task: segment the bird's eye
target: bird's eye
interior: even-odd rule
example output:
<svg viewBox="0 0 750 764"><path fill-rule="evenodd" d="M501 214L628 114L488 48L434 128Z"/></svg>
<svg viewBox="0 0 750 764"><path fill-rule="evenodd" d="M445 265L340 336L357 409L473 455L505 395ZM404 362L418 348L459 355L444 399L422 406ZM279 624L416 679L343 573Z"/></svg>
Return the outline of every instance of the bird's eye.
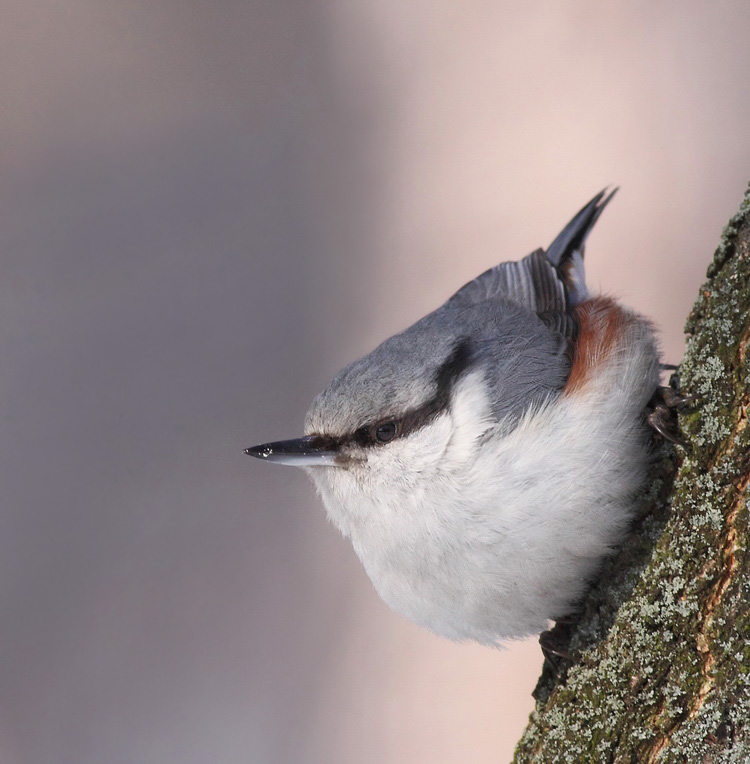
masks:
<svg viewBox="0 0 750 764"><path fill-rule="evenodd" d="M388 422L378 426L375 432L376 439L382 443L390 442L397 434L398 429L396 423L392 422Z"/></svg>

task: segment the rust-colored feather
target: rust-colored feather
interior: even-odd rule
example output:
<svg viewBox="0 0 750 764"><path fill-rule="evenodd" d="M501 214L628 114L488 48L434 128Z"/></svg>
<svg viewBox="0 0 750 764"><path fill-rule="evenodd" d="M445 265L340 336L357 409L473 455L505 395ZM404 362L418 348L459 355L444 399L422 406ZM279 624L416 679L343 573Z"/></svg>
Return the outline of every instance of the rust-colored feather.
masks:
<svg viewBox="0 0 750 764"><path fill-rule="evenodd" d="M593 370L606 359L627 327L635 321L634 317L622 308L611 298L601 296L587 300L573 309L579 328L570 374L564 389L564 394L573 394L585 387Z"/></svg>

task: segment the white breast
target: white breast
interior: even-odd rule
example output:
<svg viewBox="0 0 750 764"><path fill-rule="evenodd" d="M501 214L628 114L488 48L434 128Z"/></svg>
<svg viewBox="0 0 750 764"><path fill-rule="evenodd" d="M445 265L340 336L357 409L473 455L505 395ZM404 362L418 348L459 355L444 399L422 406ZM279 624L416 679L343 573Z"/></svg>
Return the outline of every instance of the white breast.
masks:
<svg viewBox="0 0 750 764"><path fill-rule="evenodd" d="M643 482L648 462L647 438L642 412L658 381L658 358L649 326L636 320L627 327L614 350L575 394L563 395L528 413L514 426L491 424L482 378L470 373L456 388L450 411L417 433L382 450L384 460L362 475L348 469L311 469L331 518L351 541L381 597L396 611L446 637L490 643L543 631L550 619L568 615L609 549L620 542L637 508L635 494Z"/></svg>

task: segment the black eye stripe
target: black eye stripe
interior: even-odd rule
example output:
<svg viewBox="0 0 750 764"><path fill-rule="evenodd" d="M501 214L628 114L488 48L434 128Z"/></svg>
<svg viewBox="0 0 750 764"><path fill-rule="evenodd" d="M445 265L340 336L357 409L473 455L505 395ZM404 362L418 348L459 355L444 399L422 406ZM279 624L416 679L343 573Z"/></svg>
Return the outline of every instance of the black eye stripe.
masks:
<svg viewBox="0 0 750 764"><path fill-rule="evenodd" d="M352 436L348 439L361 446L365 446L370 445L373 441L372 428L368 426L364 426L355 431Z"/></svg>
<svg viewBox="0 0 750 764"><path fill-rule="evenodd" d="M434 375L435 391L431 399L421 405L409 410L399 417L385 417L375 422L361 426L353 432L342 436L316 435L316 447L335 452L348 444L355 444L361 447L380 446L402 437L422 428L447 409L452 389L459 378L471 365L473 352L470 338L463 338L454 345L453 350L446 360L437 370ZM387 426L396 428L391 436L385 439L378 437L378 431Z"/></svg>
<svg viewBox="0 0 750 764"><path fill-rule="evenodd" d="M437 370L434 377L436 388L433 397L422 405L408 411L398 418L385 418L375 423L362 426L350 436L341 440L353 442L361 446L380 445L391 441L397 437L401 437L424 427L448 407L451 391L456 382L469 367L473 358L470 338L463 338L457 342L448 358ZM394 426L396 431L386 440L379 438L377 434L381 427Z"/></svg>
<svg viewBox="0 0 750 764"><path fill-rule="evenodd" d="M379 445L389 442L402 433L402 425L397 420L388 420L372 425L367 425L360 428L356 431L350 439L359 445L363 446L367 446L375 444Z"/></svg>

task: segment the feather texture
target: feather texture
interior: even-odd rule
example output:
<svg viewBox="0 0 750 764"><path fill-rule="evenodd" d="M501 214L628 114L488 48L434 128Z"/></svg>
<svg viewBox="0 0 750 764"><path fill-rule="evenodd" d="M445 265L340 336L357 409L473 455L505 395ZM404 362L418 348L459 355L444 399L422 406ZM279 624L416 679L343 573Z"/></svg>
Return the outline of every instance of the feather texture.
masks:
<svg viewBox="0 0 750 764"><path fill-rule="evenodd" d="M348 537L383 600L398 612L446 637L492 643L542 631L549 620L570 613L606 554L621 541L637 509L636 495L644 479L649 456L643 409L658 384L659 356L650 322L606 298L589 298L582 263L586 238L612 195L601 192L579 211L545 251L539 249L519 261L499 264L464 286L443 305L342 370L314 401L305 421L306 438L291 443L325 453L327 462L298 459L315 481L333 523ZM273 455L274 443L248 451L256 455Z"/></svg>

